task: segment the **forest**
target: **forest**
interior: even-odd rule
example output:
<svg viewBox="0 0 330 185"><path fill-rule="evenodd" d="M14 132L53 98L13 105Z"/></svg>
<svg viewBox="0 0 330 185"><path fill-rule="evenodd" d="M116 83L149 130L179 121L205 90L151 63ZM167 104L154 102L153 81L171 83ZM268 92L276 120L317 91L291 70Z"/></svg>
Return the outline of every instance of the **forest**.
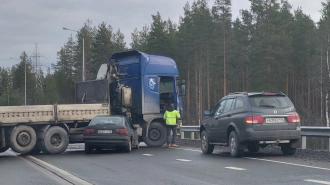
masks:
<svg viewBox="0 0 330 185"><path fill-rule="evenodd" d="M231 0L195 0L192 4L186 3L178 24L169 19L163 19L160 12L152 15L152 23L146 23L143 28L135 28L131 34L131 43L126 43L124 36L120 29L114 30L111 25L106 22L102 22L95 26L92 20L87 19L74 37L70 37L57 53L57 60L47 72L33 66L33 57L29 56L23 50L20 58L21 62L9 68L0 68L1 84L0 106L24 105L25 86L24 77L25 64L27 81L26 100L26 105L43 104L53 104L74 103L75 89L75 83L82 80L82 40L84 36L86 80L95 80L99 65L107 63L112 53L134 49L147 53L171 57L176 61L181 78L186 80L187 93L184 99L185 118L184 123L190 125L198 125L203 118L203 110L210 109L225 95L232 92L243 91L281 91L288 95L295 105L301 119L302 125L311 126L329 126L328 106L330 89L329 44L330 12L330 0L322 2L321 17L319 21L315 22L299 8L293 10L292 5L286 0L250 0L251 6L245 10L240 10L240 17L233 17Z"/></svg>

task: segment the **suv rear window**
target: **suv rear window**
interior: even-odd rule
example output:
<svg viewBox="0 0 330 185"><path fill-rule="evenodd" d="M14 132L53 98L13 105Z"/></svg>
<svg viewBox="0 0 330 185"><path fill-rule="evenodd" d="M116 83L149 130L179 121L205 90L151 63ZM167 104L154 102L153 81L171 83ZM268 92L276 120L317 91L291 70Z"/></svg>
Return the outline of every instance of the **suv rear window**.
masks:
<svg viewBox="0 0 330 185"><path fill-rule="evenodd" d="M255 95L253 96L249 96L249 101L251 105L251 106L258 107L267 108L272 108L276 107L281 108L287 108L293 106L292 102L290 101L288 97L284 96L271 96L259 95Z"/></svg>

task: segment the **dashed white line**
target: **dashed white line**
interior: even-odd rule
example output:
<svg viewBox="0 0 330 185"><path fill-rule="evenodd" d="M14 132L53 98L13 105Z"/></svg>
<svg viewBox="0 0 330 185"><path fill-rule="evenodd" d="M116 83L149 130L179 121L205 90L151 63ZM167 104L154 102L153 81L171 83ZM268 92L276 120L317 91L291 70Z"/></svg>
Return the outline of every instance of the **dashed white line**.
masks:
<svg viewBox="0 0 330 185"><path fill-rule="evenodd" d="M242 157L244 158L253 160L257 160L270 162L284 164L290 165L303 167L316 169L330 171L330 168L326 168L311 166L298 164L285 162L278 161L272 160L262 159L256 158L246 157ZM203 151L190 149L180 148L175 148L178 149L197 152L201 152Z"/></svg>
<svg viewBox="0 0 330 185"><path fill-rule="evenodd" d="M307 179L303 181L309 182L318 183L319 184L330 185L330 182L326 181L323 181L311 179Z"/></svg>
<svg viewBox="0 0 330 185"><path fill-rule="evenodd" d="M191 149L179 148L174 148L177 149L189 151L200 152L201 152L203 151Z"/></svg>
<svg viewBox="0 0 330 185"><path fill-rule="evenodd" d="M279 161L269 160L265 159L253 158L247 157L243 157L245 158L255 160L265 161L270 162L284 164L290 165L303 167L317 169L330 171L330 169L328 168L326 168L311 166L298 164L285 162Z"/></svg>
<svg viewBox="0 0 330 185"><path fill-rule="evenodd" d="M143 154L141 155L150 156L155 156L152 154Z"/></svg>
<svg viewBox="0 0 330 185"><path fill-rule="evenodd" d="M247 170L243 168L231 167L225 167L225 168L229 169L242 171L243 170Z"/></svg>
<svg viewBox="0 0 330 185"><path fill-rule="evenodd" d="M184 159L175 159L179 161L188 162L192 160Z"/></svg>

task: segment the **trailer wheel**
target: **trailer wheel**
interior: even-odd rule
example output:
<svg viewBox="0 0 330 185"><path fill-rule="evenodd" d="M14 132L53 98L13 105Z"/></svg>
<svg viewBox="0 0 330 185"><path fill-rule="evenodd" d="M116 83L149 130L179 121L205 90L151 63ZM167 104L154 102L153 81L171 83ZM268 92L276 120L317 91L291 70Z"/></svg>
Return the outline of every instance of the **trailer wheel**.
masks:
<svg viewBox="0 0 330 185"><path fill-rule="evenodd" d="M27 153L32 150L35 146L37 141L37 138L35 130L31 127L26 125L21 125L14 127L11 133L10 140L11 143L10 146L12 150L18 153Z"/></svg>
<svg viewBox="0 0 330 185"><path fill-rule="evenodd" d="M0 153L2 153L8 150L10 148L8 147L3 147L1 148L0 149Z"/></svg>
<svg viewBox="0 0 330 185"><path fill-rule="evenodd" d="M61 127L57 126L52 126L54 127L50 127L46 132L43 141L42 139L40 143L41 145L41 149L43 153L48 154L59 154L63 152L67 149L69 142L69 137L67 131Z"/></svg>
<svg viewBox="0 0 330 185"><path fill-rule="evenodd" d="M166 141L166 128L164 124L157 122L152 122L149 127L148 136L147 138L145 134L143 135L145 144L151 147L159 147L163 145ZM176 137L175 135L174 137Z"/></svg>

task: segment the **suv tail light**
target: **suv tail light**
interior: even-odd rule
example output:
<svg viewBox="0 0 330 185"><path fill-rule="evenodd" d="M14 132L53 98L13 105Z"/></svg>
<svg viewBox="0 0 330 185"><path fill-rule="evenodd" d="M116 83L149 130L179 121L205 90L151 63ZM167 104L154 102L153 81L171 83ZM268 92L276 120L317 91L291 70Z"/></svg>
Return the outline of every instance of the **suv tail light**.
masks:
<svg viewBox="0 0 330 185"><path fill-rule="evenodd" d="M247 116L246 118L245 116L245 121L247 124L251 124L255 123L258 124L262 124L264 122L264 118L261 116Z"/></svg>
<svg viewBox="0 0 330 185"><path fill-rule="evenodd" d="M95 130L94 129L86 128L88 129L84 129L84 134L87 134L85 135L90 134L91 134L95 132Z"/></svg>
<svg viewBox="0 0 330 185"><path fill-rule="evenodd" d="M123 128L121 129L116 129L116 133L121 134L129 135L128 134L128 133L127 129Z"/></svg>
<svg viewBox="0 0 330 185"><path fill-rule="evenodd" d="M297 114L291 114L293 115L289 115L288 118L287 117L289 123L295 123L300 122L300 116Z"/></svg>

